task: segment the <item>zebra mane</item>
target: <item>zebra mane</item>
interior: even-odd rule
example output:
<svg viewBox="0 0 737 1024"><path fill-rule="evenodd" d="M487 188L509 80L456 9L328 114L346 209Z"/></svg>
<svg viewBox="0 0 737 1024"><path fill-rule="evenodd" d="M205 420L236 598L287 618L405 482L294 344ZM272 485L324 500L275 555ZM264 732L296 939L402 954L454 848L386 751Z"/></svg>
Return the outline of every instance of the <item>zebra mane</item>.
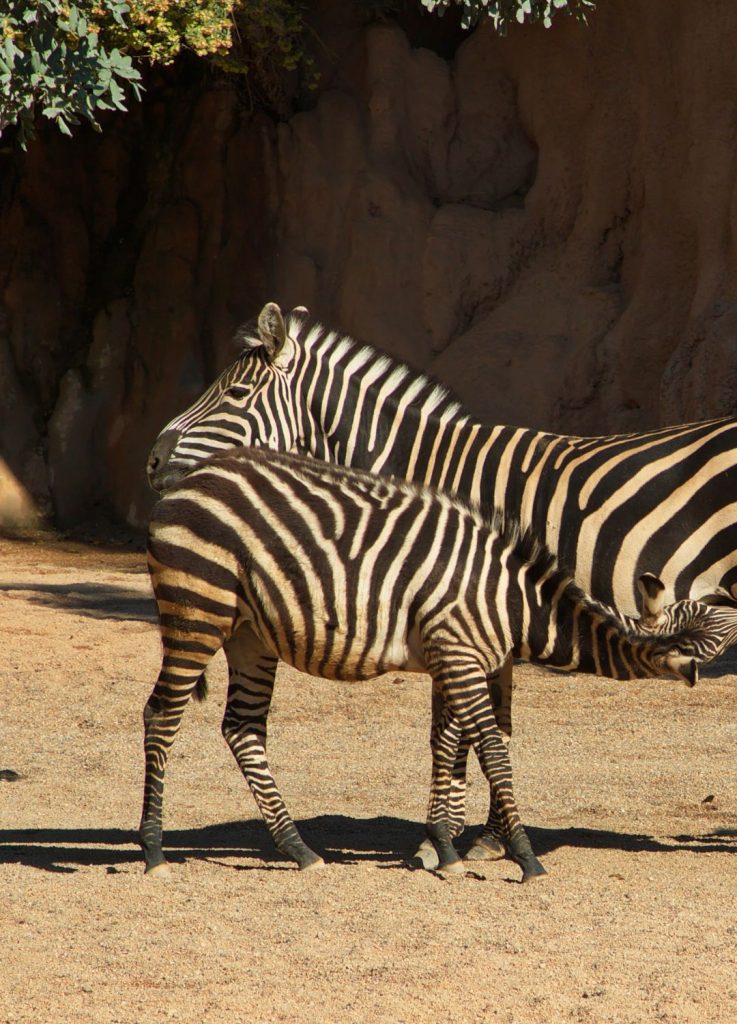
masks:
<svg viewBox="0 0 737 1024"><path fill-rule="evenodd" d="M345 362L355 355L367 357L361 368L371 365L383 373L391 370L398 385L402 381L415 383L419 388L417 400L425 400L433 410L443 405L450 415L465 413L462 402L447 386L432 376L413 367L408 363L363 341L358 341L350 335L333 330L319 321L310 322L308 317L294 311L284 316L288 336L301 343L306 350L319 354L325 354L340 346ZM243 354L262 348L263 344L258 333L258 317L251 317L240 325L235 332L233 341Z"/></svg>
<svg viewBox="0 0 737 1024"><path fill-rule="evenodd" d="M597 600L581 588L568 568L560 565L554 552L528 527L523 529L518 519L497 506L490 512L443 493L435 491L457 506L464 508L483 526L499 536L504 546L513 549L525 566L528 577L540 583L544 583L546 591L551 594L557 594L575 604L581 604L599 617L604 625L612 625L619 633L634 636L639 634L628 626L613 608Z"/></svg>
<svg viewBox="0 0 737 1024"><path fill-rule="evenodd" d="M234 333L232 340L233 346L244 353L248 351L262 347L263 344L258 334L257 325L258 320L257 316L253 316L239 324Z"/></svg>

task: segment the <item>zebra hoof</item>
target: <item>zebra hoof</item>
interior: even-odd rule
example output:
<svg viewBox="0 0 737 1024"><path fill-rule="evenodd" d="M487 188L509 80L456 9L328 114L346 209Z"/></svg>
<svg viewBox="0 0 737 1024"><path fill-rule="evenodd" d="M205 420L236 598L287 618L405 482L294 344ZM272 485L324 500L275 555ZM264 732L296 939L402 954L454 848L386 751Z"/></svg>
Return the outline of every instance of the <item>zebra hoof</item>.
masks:
<svg viewBox="0 0 737 1024"><path fill-rule="evenodd" d="M545 876L547 873L543 866L538 862L524 868L521 882L526 883Z"/></svg>
<svg viewBox="0 0 737 1024"><path fill-rule="evenodd" d="M432 841L427 837L421 844L414 856L409 860L409 866L430 871L435 870L439 867L439 857Z"/></svg>
<svg viewBox="0 0 737 1024"><path fill-rule="evenodd" d="M309 856L305 855L299 862L299 871L308 871L318 869L325 866L325 862L323 858L311 851L309 851Z"/></svg>
<svg viewBox="0 0 737 1024"><path fill-rule="evenodd" d="M460 858L457 860L437 866L437 874L443 877L456 877L465 874L466 870L466 866Z"/></svg>
<svg viewBox="0 0 737 1024"><path fill-rule="evenodd" d="M464 859L471 862L486 861L492 861L503 859L506 855L506 849L503 844L496 840L489 838L476 840L467 852Z"/></svg>
<svg viewBox="0 0 737 1024"><path fill-rule="evenodd" d="M146 869L145 876L149 878L162 879L170 878L172 874L171 867L167 862L164 861Z"/></svg>

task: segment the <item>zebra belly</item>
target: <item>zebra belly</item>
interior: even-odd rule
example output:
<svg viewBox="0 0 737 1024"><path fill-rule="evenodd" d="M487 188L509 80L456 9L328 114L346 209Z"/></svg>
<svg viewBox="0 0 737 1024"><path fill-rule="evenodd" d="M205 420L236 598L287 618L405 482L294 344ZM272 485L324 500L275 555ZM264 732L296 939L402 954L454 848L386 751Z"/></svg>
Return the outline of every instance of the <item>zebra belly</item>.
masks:
<svg viewBox="0 0 737 1024"><path fill-rule="evenodd" d="M350 630L341 624L334 623L323 616L301 624L302 628L285 630L278 627L278 623L271 623L271 629L252 620L251 627L267 649L278 658L298 670L314 676L341 681L361 681L371 679L390 671L424 672L426 668L419 643L412 634L407 640L403 636L380 639L371 631L359 627L367 625L359 620L357 629Z"/></svg>

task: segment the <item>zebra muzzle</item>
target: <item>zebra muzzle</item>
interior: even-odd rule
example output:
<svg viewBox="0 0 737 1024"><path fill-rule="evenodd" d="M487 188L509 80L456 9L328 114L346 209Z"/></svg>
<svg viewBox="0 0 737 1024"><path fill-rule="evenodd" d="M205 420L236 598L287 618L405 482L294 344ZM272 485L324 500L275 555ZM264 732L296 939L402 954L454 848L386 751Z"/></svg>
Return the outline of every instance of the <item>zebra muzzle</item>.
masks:
<svg viewBox="0 0 737 1024"><path fill-rule="evenodd" d="M684 655L677 651L668 654L664 660L665 666L672 674L686 682L689 687L693 687L698 682L698 663L695 657Z"/></svg>

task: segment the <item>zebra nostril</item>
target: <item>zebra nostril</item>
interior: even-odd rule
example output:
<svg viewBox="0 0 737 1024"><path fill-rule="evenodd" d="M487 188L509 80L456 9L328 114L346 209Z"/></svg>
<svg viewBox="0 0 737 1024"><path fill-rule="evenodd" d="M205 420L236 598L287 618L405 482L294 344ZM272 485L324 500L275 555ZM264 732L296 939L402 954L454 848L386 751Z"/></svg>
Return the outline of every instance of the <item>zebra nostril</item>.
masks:
<svg viewBox="0 0 737 1024"><path fill-rule="evenodd" d="M149 459L148 467L151 472L157 469L160 463L160 458L156 455L152 455Z"/></svg>

